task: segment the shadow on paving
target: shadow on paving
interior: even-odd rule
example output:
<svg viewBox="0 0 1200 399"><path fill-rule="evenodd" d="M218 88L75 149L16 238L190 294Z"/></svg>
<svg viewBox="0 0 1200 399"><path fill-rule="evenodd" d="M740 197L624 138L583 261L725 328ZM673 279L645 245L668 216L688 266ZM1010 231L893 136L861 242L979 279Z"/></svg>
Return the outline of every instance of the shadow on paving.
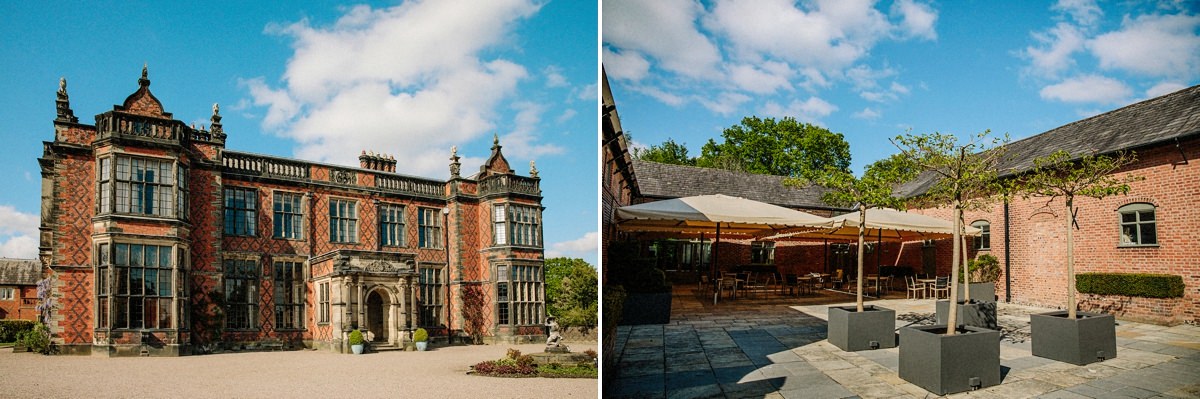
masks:
<svg viewBox="0 0 1200 399"><path fill-rule="evenodd" d="M726 300L714 305L710 297L703 298L692 289L675 289L672 304L672 317L668 325L619 326L615 348L618 358L616 369L605 373L605 397L655 398L762 397L778 392L782 397L829 398L853 397L852 393L792 350L826 340L827 329L825 320L795 310L790 306L842 303L854 297L845 294L826 292L799 297L760 294L757 298Z"/></svg>

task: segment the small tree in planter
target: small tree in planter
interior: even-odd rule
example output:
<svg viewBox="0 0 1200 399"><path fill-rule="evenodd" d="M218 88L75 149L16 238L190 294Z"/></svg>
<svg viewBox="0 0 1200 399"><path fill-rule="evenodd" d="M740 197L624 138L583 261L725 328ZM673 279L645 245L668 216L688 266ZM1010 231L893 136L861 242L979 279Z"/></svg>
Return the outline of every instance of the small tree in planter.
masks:
<svg viewBox="0 0 1200 399"><path fill-rule="evenodd" d="M1033 171L1020 177L1020 183L1026 195L1047 198L1047 205L1059 197L1064 199L1067 249L1067 296L1066 311L1050 312L1031 316L1031 335L1033 355L1081 365L1116 357L1115 322L1112 315L1099 313L1077 312L1076 289L1073 249L1073 234L1077 209L1074 202L1077 195L1099 199L1114 195L1127 194L1130 190L1129 183L1141 179L1137 176L1127 175L1122 177L1114 176L1115 171L1135 161L1133 153L1121 153L1111 156L1086 155L1077 159L1061 149L1045 157L1035 159Z"/></svg>
<svg viewBox="0 0 1200 399"><path fill-rule="evenodd" d="M416 347L418 351L425 351L427 348L429 335L428 337L428 331L423 328L418 328L413 335L413 339L415 343Z"/></svg>
<svg viewBox="0 0 1200 399"><path fill-rule="evenodd" d="M876 162L866 168L862 177L856 177L843 169L829 168L813 181L830 189L821 197L824 202L837 206L854 207L858 210L859 222L858 235L856 307L829 307L828 338L832 344L845 351L854 351L870 349L891 348L895 346L895 311L877 306L864 306L863 296L864 284L864 248L867 210L871 208L904 208L905 200L892 195L896 186L915 177L911 164L905 158L893 156ZM808 179L786 179L784 184L791 186L808 185Z"/></svg>
<svg viewBox="0 0 1200 399"><path fill-rule="evenodd" d="M364 337L360 329L353 329L350 333L348 337L348 342L354 354L362 354L364 349Z"/></svg>
<svg viewBox="0 0 1200 399"><path fill-rule="evenodd" d="M999 331L958 325L958 284L951 284L946 325L903 328L900 333L899 377L937 394L952 393L999 384L1000 377L999 356ZM962 215L964 210L987 208L997 187L997 166L1004 153L1003 140L996 138L986 142L990 132L986 131L973 137L971 141L960 145L954 136L936 133L916 136L906 134L892 140L904 156L924 171L935 175L936 180L923 196L932 203L949 203L953 210L954 229L953 234L952 276L958 276L963 259L962 238L964 229Z"/></svg>
<svg viewBox="0 0 1200 399"><path fill-rule="evenodd" d="M958 320L960 324L994 329L998 328L996 313L995 288L994 282L998 279L1000 271L998 259L990 254L984 254L969 260L963 274L959 276L957 283L963 292L974 292L975 297L964 300L958 311ZM939 300L936 304L937 321L941 322L947 320L948 314L948 302Z"/></svg>

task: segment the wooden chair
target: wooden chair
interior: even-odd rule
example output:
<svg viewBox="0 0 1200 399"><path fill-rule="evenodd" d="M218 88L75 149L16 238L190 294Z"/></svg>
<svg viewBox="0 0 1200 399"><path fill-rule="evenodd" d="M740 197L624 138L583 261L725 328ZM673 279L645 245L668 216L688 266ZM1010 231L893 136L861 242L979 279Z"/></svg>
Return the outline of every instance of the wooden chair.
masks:
<svg viewBox="0 0 1200 399"><path fill-rule="evenodd" d="M907 287L907 294L906 298L910 299L914 299L918 296L925 297L926 288L924 283L917 283L914 276L906 276L905 280Z"/></svg>
<svg viewBox="0 0 1200 399"><path fill-rule="evenodd" d="M780 285L780 293L782 294L784 288L788 289L788 295L797 295L801 292L801 288L799 284L798 276L795 274L785 274L784 278Z"/></svg>
<svg viewBox="0 0 1200 399"><path fill-rule="evenodd" d="M938 276L933 287L931 289L933 292L935 298L942 298L940 293L944 292L947 298L949 297L949 277L943 276Z"/></svg>

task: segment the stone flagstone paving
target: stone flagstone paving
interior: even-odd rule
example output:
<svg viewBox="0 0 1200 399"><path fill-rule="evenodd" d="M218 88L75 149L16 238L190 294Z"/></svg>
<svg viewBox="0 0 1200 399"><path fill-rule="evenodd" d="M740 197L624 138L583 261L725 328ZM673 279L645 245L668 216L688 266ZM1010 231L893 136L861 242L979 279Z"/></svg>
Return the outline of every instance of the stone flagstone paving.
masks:
<svg viewBox="0 0 1200 399"><path fill-rule="evenodd" d="M619 359L614 370L605 370L604 398L923 398L936 396L897 377L899 348L845 353L826 341L826 307L853 301L851 296L827 292L803 298L772 296L765 298L728 300L715 305L682 288L675 291L671 323L664 325L620 326L615 347ZM1200 327L1188 325L1169 327L1118 321L1118 358L1081 367L1031 356L1029 340L1001 340L1002 384L981 390L949 395L958 398L1200 398ZM933 300L884 299L870 302L896 311L898 315L933 313ZM1019 329L1022 323L1028 325L1028 314L1049 310L1045 309L999 303L1001 322ZM910 324L906 321L897 321L897 328Z"/></svg>

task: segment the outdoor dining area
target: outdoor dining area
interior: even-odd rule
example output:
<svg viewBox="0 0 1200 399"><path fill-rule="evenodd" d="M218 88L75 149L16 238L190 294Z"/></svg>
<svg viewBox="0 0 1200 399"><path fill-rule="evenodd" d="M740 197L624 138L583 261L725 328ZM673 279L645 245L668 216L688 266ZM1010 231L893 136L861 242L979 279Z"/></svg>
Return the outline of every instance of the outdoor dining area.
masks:
<svg viewBox="0 0 1200 399"><path fill-rule="evenodd" d="M859 212L854 212L829 218L742 198L722 195L702 195L621 207L616 210L617 229L630 233L645 233L656 237L699 238L714 238L709 269L700 271L696 286L696 294L711 298L713 305L740 298L785 297L799 298L825 292L855 295L860 285L853 269L824 267L806 271L795 267L755 267L720 257L721 239L786 242L829 246L831 242L856 243L859 238ZM947 220L889 209L867 209L862 234L873 243L899 243L947 238L953 235L953 223ZM862 278L863 296L879 298L904 292L906 298L937 299L949 297L950 277L913 273L911 268L877 263L865 268ZM966 235L979 235L979 229L966 227Z"/></svg>

